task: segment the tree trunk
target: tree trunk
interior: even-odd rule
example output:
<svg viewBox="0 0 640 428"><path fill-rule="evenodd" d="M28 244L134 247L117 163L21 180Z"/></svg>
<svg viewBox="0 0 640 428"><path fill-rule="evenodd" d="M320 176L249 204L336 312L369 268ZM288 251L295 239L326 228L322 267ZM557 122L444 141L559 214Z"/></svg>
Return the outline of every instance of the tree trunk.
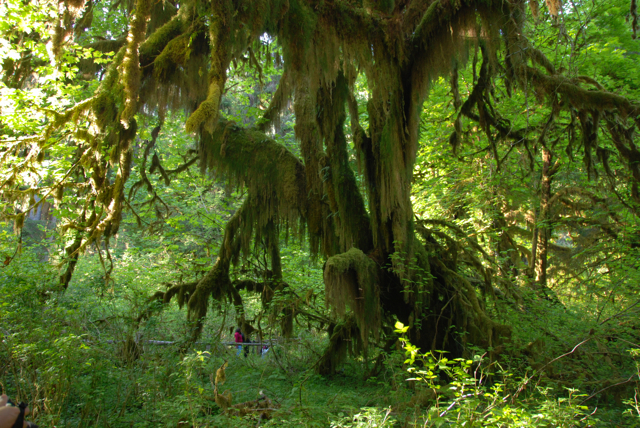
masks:
<svg viewBox="0 0 640 428"><path fill-rule="evenodd" d="M540 201L539 216L536 220L537 235L536 233L535 278L534 289L546 297L549 297L547 291L547 280L548 258L549 241L552 230L550 210L551 188L553 176L557 171L558 167L558 163L552 166L552 153L546 146L542 146L542 155L543 165L540 189Z"/></svg>

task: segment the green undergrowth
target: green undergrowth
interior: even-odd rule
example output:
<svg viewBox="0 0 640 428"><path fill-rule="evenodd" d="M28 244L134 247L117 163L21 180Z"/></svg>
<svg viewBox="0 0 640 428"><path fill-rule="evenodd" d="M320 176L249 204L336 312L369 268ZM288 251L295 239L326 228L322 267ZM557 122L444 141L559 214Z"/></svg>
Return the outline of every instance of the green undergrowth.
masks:
<svg viewBox="0 0 640 428"><path fill-rule="evenodd" d="M638 346L633 344L635 322L613 307L597 312L585 301L562 305L525 298L524 303L495 314L513 326L513 336L498 360L492 360L490 350L474 349L466 359L453 359L444 354L421 353L404 338L386 359L382 370L374 376L370 374L377 354L371 353L367 359L348 359L334 376L318 376L314 369L327 343L327 333L297 325L292 339L272 348L263 358L255 353L238 357L234 348L218 344L232 341L235 311L215 306L207 320L201 342L186 353L180 353L181 339L188 336L190 326L176 304L152 309L150 317L138 324L136 319L142 309L148 308L148 296L158 287L157 278L170 279L170 259L160 252L154 254L114 253L117 270L112 282L106 283L98 257L88 255L79 263L74 280L64 295L54 291L59 275L50 263L43 263L43 252L27 248L0 272L0 390L32 405L34 421L43 426L68 427L254 427L259 426L352 427L477 426L498 427L527 426L536 427L639 426L638 393ZM219 394L230 393L232 406L266 397L270 403L266 420L251 413L242 416L224 411L216 404L214 389L216 372L227 360L226 381L219 385ZM308 268L298 276L289 273L292 286L318 288L315 269ZM145 340L174 341L170 345L148 344ZM286 257L297 257L294 251L286 250ZM400 326L397 333L401 339L406 328ZM252 311L251 299L246 295L248 311ZM630 381L617 386L620 379Z"/></svg>

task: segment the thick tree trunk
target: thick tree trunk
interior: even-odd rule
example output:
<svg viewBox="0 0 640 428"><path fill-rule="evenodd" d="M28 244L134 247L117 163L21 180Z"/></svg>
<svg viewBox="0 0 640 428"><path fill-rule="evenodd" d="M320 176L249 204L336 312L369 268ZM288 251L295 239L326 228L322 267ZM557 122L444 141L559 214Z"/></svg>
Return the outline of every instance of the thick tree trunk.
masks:
<svg viewBox="0 0 640 428"><path fill-rule="evenodd" d="M347 82L341 72L332 88L326 88L319 91L317 101L320 112L317 117L320 130L326 146L326 156L322 157L321 165L324 171L324 187L332 211L337 214L336 231L339 238L339 244L340 252L345 252L354 246L368 254L373 248L372 232L369 217L353 171L350 165L344 128L346 117L345 107L348 94Z"/></svg>

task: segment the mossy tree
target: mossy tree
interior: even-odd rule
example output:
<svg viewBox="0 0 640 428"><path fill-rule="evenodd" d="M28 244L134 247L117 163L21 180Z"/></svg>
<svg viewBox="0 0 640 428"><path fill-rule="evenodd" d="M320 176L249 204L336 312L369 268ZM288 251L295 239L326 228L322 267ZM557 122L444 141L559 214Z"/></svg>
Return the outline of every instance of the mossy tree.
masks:
<svg viewBox="0 0 640 428"><path fill-rule="evenodd" d="M157 118L160 127L151 132L153 141L159 133L167 111L182 108L188 113L185 130L195 136L201 171L217 171L247 189L246 200L227 225L217 262L201 281L177 285L156 297L169 301L176 294L196 326L192 339L199 335L210 299L228 299L238 308L239 322L248 334L254 328L245 320L239 286L262 291L265 306L275 290L284 288L279 250L279 235L283 229L308 240L311 253L326 260L324 276L327 300L336 312L330 327L330 346L319 364L320 371L332 371L348 346L363 353L372 339L379 340L397 318L411 327L412 341L421 347L449 350L461 355L467 343L496 348L510 330L490 318L477 291L493 287L492 271L455 239L415 221L410 193L418 144L420 116L432 78L447 74L466 61L470 50L481 50L482 64L475 86L467 101L458 100L459 114L451 140L454 147L461 141L459 122L463 116L478 123L493 145L521 138L524 131L506 127L487 100L493 84L502 84L508 92L515 87L527 87L552 106L552 111L571 111L579 120L586 154L597 148L596 132L604 122L631 171L633 195L638 199L640 153L634 144L635 129L640 123L639 105L617 94L584 88L593 81L566 77L522 35L527 2L483 0L436 1L298 0L205 1L189 0L174 3L137 0L130 8L127 36L110 42L119 48L94 95L63 113L53 113L42 135L15 143L14 152L30 146L23 165L38 161L52 139L78 146L74 171L49 187L59 195L75 190L85 201L76 219L65 226L77 232L67 251L71 262L61 281L66 287L73 271L73 260L89 243L116 235L127 200L124 190L130 172L139 114ZM281 46L283 75L260 129L265 130L291 100L295 111L295 133L300 145L300 159L261 130L240 127L219 114L230 67L240 61L257 68L272 57L262 41L266 35ZM229 268L258 241L267 248L272 265L264 283L251 285L230 281ZM62 4L52 50L57 60L76 27L90 27L80 11L92 8L81 0ZM368 84L367 124L360 123L354 84L361 74ZM21 198L10 176L2 185L5 198ZM354 147L360 171L353 171L349 160L349 146ZM472 281L461 273L461 264L474 268L477 280ZM150 168L170 180L155 157ZM547 1L551 15L559 14L559 2ZM284 330L288 331L295 311L288 310ZM508 79L493 80L497 69L505 70ZM13 214L19 227L24 214ZM151 187L143 173L141 184ZM365 191L357 184L360 173Z"/></svg>

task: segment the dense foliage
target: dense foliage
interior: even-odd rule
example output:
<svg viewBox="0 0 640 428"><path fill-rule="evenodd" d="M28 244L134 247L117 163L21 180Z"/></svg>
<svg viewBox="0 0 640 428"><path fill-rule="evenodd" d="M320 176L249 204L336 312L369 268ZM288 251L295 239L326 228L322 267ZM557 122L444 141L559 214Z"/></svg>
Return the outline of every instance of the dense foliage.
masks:
<svg viewBox="0 0 640 428"><path fill-rule="evenodd" d="M631 425L640 423L639 393L640 171L640 47L636 0L594 1L303 0L201 1L32 0L0 3L0 257L1 391L31 402L35 420L45 426L386 426L552 426ZM229 346L234 328L270 348L261 358L255 345L245 359Z"/></svg>

